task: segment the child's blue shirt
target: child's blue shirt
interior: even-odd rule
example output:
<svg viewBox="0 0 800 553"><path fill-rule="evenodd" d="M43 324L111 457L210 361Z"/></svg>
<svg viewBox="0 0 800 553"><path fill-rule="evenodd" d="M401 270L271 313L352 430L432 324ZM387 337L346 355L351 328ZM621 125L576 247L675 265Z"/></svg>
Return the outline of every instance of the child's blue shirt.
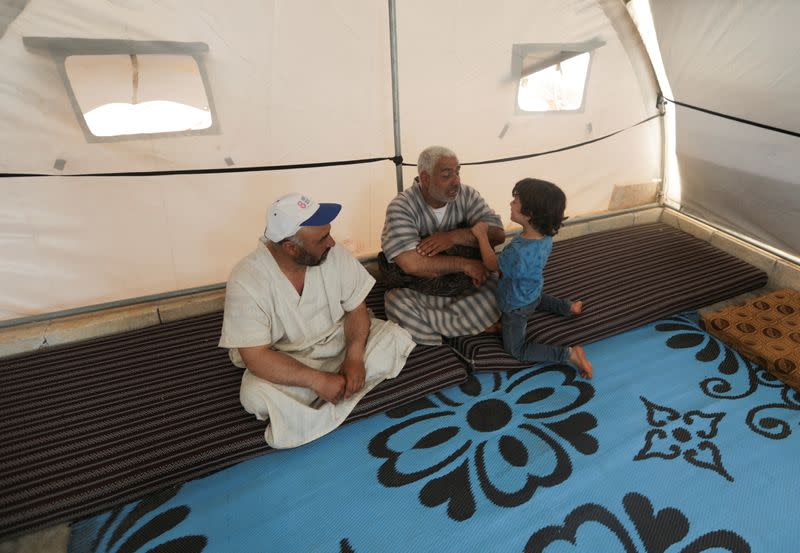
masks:
<svg viewBox="0 0 800 553"><path fill-rule="evenodd" d="M498 307L501 311L506 312L530 304L541 295L543 288L543 271L552 249L553 238L549 235L539 239L527 239L517 235L498 255L498 263L502 276L499 280L496 292Z"/></svg>

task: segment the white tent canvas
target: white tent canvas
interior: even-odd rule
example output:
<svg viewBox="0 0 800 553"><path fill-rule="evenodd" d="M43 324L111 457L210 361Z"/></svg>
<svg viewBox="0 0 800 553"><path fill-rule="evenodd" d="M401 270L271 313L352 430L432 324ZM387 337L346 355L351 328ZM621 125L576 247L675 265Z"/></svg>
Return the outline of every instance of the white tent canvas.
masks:
<svg viewBox="0 0 800 553"><path fill-rule="evenodd" d="M35 0L5 6L0 53L4 66L0 173L44 175L2 179L3 269L0 320L11 320L224 283L232 264L251 248L263 225L264 207L281 194L297 190L346 206L334 229L336 238L359 256L377 253L386 204L398 192L395 166L388 160L364 164L258 172L229 172L225 170L393 157L396 148L410 166L423 147L441 142L457 151L463 164L561 149L623 130L611 138L558 153L511 162L463 167L463 181L479 189L498 213L506 215L511 186L531 174L559 182L569 195L569 216L605 212L616 186L645 184L654 190L662 175L662 122L660 117L627 129L657 114L657 83L625 5L615 1L543 2L507 1L501 7L478 2L399 2L395 12L396 50L392 55L389 10L382 3L242 2L233 7L215 2L58 2ZM563 50L593 43L581 108L567 111L523 112L517 105L521 51ZM170 97L212 112L212 128L199 131L119 137L94 137L82 117L104 98L125 99L128 88L133 102ZM194 60L206 89L207 107L175 73L180 63L151 62L159 56ZM218 173L150 176L78 176L74 175L188 170L219 169ZM403 167L403 186L410 186L416 168ZM398 83L393 96L392 62ZM393 97L399 105L395 124Z"/></svg>
<svg viewBox="0 0 800 553"><path fill-rule="evenodd" d="M463 181L475 187L505 219L511 185L527 175L555 180L568 193L568 215L574 219L656 201L727 230L795 264L800 247L798 241L797 112L792 103L800 75L793 62L798 47L777 40L789 37L800 7L794 2L690 2L595 0L508 0L498 5L481 2L368 2L238 2L235 7L214 2L4 0L0 14L0 111L4 125L0 139L2 276L0 322L6 326L95 308L222 287L233 264L250 249L263 227L264 207L281 194L298 191L346 206L334 227L335 237L359 257L376 254L386 206L399 188L411 185L417 153L430 144L445 144L460 154ZM560 77L579 53L584 67L567 92L546 79L526 106L519 96L543 67ZM562 110L560 101L571 93L576 104Z"/></svg>

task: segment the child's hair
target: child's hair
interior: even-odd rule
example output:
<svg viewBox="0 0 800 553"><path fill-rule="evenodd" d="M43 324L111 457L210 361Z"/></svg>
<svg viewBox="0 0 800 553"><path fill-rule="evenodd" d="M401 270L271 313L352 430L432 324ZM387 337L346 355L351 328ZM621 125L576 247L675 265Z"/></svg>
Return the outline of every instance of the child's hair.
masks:
<svg viewBox="0 0 800 553"><path fill-rule="evenodd" d="M558 231L565 219L564 214L566 203L566 197L564 193L558 186L551 182L532 178L526 178L516 183L511 194L519 197L521 206L520 211L527 216L532 227L545 235L554 236Z"/></svg>

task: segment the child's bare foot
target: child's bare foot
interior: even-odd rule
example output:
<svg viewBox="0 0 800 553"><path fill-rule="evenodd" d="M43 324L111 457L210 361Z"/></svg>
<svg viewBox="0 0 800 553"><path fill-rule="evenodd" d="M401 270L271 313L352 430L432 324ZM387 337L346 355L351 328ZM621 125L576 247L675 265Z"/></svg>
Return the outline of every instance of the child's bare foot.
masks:
<svg viewBox="0 0 800 553"><path fill-rule="evenodd" d="M493 334L499 333L502 331L502 327L501 320L499 320L494 323L485 329L483 332Z"/></svg>
<svg viewBox="0 0 800 553"><path fill-rule="evenodd" d="M585 378L591 379L593 375L593 368L586 355L584 349L580 346L572 346L569 361L578 368L580 375Z"/></svg>
<svg viewBox="0 0 800 553"><path fill-rule="evenodd" d="M577 301L572 303L571 308L570 306L570 311L572 315L578 315L582 313L583 306L583 302L580 300Z"/></svg>

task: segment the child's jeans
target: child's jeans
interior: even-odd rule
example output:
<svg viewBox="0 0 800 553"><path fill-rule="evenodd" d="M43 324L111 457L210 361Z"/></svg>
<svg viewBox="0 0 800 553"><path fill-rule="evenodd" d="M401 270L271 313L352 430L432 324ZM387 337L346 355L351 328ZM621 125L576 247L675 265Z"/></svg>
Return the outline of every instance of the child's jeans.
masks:
<svg viewBox="0 0 800 553"><path fill-rule="evenodd" d="M529 317L536 311L545 311L565 316L571 316L571 301L563 300L547 294L543 294L531 303L525 306L502 313L502 330L503 344L505 351L517 359L524 362L553 361L567 363L571 352L569 347L554 346L526 341L526 328Z"/></svg>

